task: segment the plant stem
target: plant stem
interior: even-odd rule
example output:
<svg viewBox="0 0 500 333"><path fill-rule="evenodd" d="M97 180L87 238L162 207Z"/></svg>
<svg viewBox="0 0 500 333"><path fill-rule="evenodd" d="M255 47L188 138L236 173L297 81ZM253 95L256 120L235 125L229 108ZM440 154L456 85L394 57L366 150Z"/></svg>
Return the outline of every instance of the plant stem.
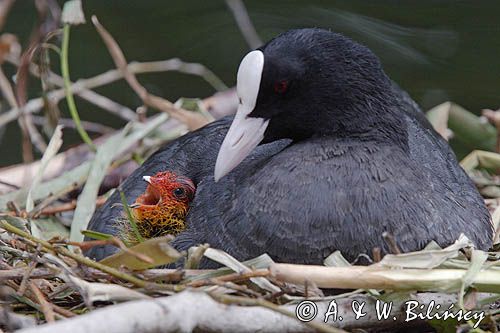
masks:
<svg viewBox="0 0 500 333"><path fill-rule="evenodd" d="M0 227L23 238L28 239L38 244L40 244L44 247L46 251L59 253L65 256L69 257L82 264L99 270L113 276L132 283L139 287L147 287L148 283L145 281L123 272L92 260L86 257L77 254L63 247L55 246L46 241L37 238L28 233L21 230L13 226L6 221L0 219Z"/></svg>
<svg viewBox="0 0 500 333"><path fill-rule="evenodd" d="M144 241L144 239L140 233L137 226L136 221L134 217L131 212L124 194L122 191L119 191L122 204L126 212L129 223L136 238L139 243L145 242Z"/></svg>
<svg viewBox="0 0 500 333"><path fill-rule="evenodd" d="M61 72L63 77L64 83L65 93L68 106L71 116L75 124L76 129L83 141L89 146L91 150L95 152L96 148L89 136L81 124L80 118L77 110L73 95L71 91L71 84L69 71L68 54L69 46L70 28L70 24L65 24L63 30L63 36L61 54Z"/></svg>

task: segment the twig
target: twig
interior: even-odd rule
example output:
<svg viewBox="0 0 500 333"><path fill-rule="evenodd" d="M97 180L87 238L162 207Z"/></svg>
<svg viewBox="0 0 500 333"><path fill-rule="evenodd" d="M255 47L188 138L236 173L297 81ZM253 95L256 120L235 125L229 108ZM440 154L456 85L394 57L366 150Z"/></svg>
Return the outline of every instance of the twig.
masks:
<svg viewBox="0 0 500 333"><path fill-rule="evenodd" d="M188 282L188 286L193 287L198 287L211 284L215 281L222 282L238 282L250 279L256 277L267 277L271 274L268 269L260 269L258 270L254 270L249 272L239 273L234 273L214 278L200 280L196 280L189 283Z"/></svg>
<svg viewBox="0 0 500 333"><path fill-rule="evenodd" d="M44 295L36 285L33 280L30 283L30 288L37 300L40 305L42 313L43 313L46 321L50 323L55 321L55 317L52 305L51 303L47 301Z"/></svg>
<svg viewBox="0 0 500 333"><path fill-rule="evenodd" d="M387 232L383 232L382 236L392 254L401 254L401 250L400 250L394 237L392 234Z"/></svg>
<svg viewBox="0 0 500 333"><path fill-rule="evenodd" d="M140 233L134 216L133 215L127 202L125 195L122 191L118 190L120 195L121 202L125 210L128 221L136 239L140 243L144 242L144 239Z"/></svg>
<svg viewBox="0 0 500 333"><path fill-rule="evenodd" d="M148 256L142 253L136 252L127 247L119 238L115 237L111 237L110 239L104 240L97 240L81 242L75 242L71 241L63 242L66 244L80 247L82 250L87 249L94 246L113 245L119 248L123 251L135 257L139 260L143 261L147 263L151 263L155 262Z"/></svg>
<svg viewBox="0 0 500 333"><path fill-rule="evenodd" d="M74 253L67 249L63 247L58 247L54 246L48 242L39 239L11 225L7 222L3 220L0 220L0 226L6 230L17 235L41 245L49 252L55 252L71 258L82 264L102 271L117 278L130 282L135 285L139 287L146 287L148 283L131 275L105 265L101 264L90 259Z"/></svg>
<svg viewBox="0 0 500 333"><path fill-rule="evenodd" d="M88 89L83 89L80 91L76 91L75 94L87 101L121 118L129 121L137 118L134 112L130 109L106 97ZM60 87L64 87L64 79L60 76L45 68L46 74L43 79L51 84ZM42 70L36 63L30 63L30 72L37 77L42 77ZM10 63L16 66L19 66L19 60L11 55L8 55L5 60ZM85 128L86 121L82 121L82 125ZM64 125L67 127L75 127L73 122L72 126ZM76 83L72 82L72 86Z"/></svg>
<svg viewBox="0 0 500 333"><path fill-rule="evenodd" d="M243 297L226 295L219 295L211 294L212 297L222 303L227 304L235 304L247 306L260 306L297 320L296 314L287 309L286 309L268 301L259 298L255 299ZM335 328L323 323L315 321L310 321L308 322L304 322L304 324L310 327L319 332L334 333L347 333L344 329Z"/></svg>
<svg viewBox="0 0 500 333"><path fill-rule="evenodd" d="M193 269L198 268L198 266L205 252L205 250L209 248L209 244L204 244L200 246L198 246L193 250L192 248L188 250L188 257L184 266L187 269Z"/></svg>
<svg viewBox="0 0 500 333"><path fill-rule="evenodd" d="M19 115L18 122L21 129L22 137L22 145L23 159L24 163L33 161L33 154L30 137L28 124L22 112ZM10 107L16 110L20 109L14 93L13 89L3 71L0 66L0 88Z"/></svg>
<svg viewBox="0 0 500 333"><path fill-rule="evenodd" d="M107 134L111 133L115 131L115 129L101 124L87 121L81 121L82 127L87 131L102 134ZM59 118L58 123L64 126L64 128L70 128L74 129L76 128L75 124L73 120L68 118ZM34 124L39 125L44 125L47 119L43 116L38 116L34 115L32 116Z"/></svg>
<svg viewBox="0 0 500 333"><path fill-rule="evenodd" d="M311 265L277 264L272 264L270 268L271 276L279 280L300 285L307 281L315 282L319 288L366 289L377 289L407 291L417 290L424 291L440 291L444 289L448 291L459 291L462 284L462 280L467 271L466 269L394 269L378 265L364 266L330 267ZM483 269L475 278L470 287L482 292L498 292L500 288L500 272L492 269Z"/></svg>
<svg viewBox="0 0 500 333"><path fill-rule="evenodd" d="M1 267L3 268L0 271L0 281L4 281L17 279L22 278L26 275L26 273L30 268L10 268L10 269ZM58 272L54 272L54 270L46 268L35 268L30 274L30 278L52 278L57 276Z"/></svg>
<svg viewBox="0 0 500 333"><path fill-rule="evenodd" d="M47 215L54 215L58 213L75 210L76 204L76 200L72 200L72 201L55 206L52 206L44 208L39 212L38 212L36 216ZM104 197L98 197L96 202L96 206L102 206L106 200L106 198Z"/></svg>
<svg viewBox="0 0 500 333"><path fill-rule="evenodd" d="M135 74L172 71L182 71L183 66L194 66L204 68L202 65L193 63L185 63L178 59L168 59L170 60L147 62L132 62L127 65L127 71ZM124 74L121 70L116 69L108 71L87 79L81 79L72 84L70 90L73 94L77 94L83 91L103 86L124 78ZM0 115L0 127L1 127L12 121L16 120L22 112L31 113L37 112L44 107L44 99L40 97L31 100L22 108L13 108ZM50 100L56 102L65 97L65 89L58 89L49 93L46 97Z"/></svg>
<svg viewBox="0 0 500 333"><path fill-rule="evenodd" d="M192 112L176 107L169 101L165 99L149 93L139 82L133 73L127 70L127 63L124 55L118 44L111 35L99 22L95 16L92 16L92 21L97 30L104 42L117 68L122 71L125 79L138 96L140 97L144 104L155 109L166 112L171 116L187 125L190 130L193 130L203 126L208 123L208 120L200 114Z"/></svg>
<svg viewBox="0 0 500 333"><path fill-rule="evenodd" d="M167 269L150 269L139 272L139 275L143 277L146 280L163 280L167 276L181 273L182 276L187 277L194 277L203 274L212 273L216 270L189 270ZM0 266L0 282L2 282L10 280L21 279L26 273L27 268L13 268L8 265L4 267ZM36 279L48 279L56 277L60 272L54 269L44 267L34 268L29 277ZM80 273L88 278L105 279L113 276L96 269L87 267Z"/></svg>
<svg viewBox="0 0 500 333"><path fill-rule="evenodd" d="M60 333L64 332L81 333L85 332L104 333L129 333L136 332L139 326L142 332L189 332L193 331L228 332L236 333L241 332L307 332L311 331L308 327L298 321L260 306L242 307L235 305L225 305L217 302L206 293L187 291L177 295L149 300L133 301L113 306L109 306L75 318L41 326L31 329L25 330L24 333ZM107 325L103 325L104 320Z"/></svg>
<svg viewBox="0 0 500 333"><path fill-rule="evenodd" d="M373 262L374 261L376 263L381 261L382 257L381 253L381 249L380 247L376 247L372 249Z"/></svg>
<svg viewBox="0 0 500 333"><path fill-rule="evenodd" d="M244 4L242 0L226 0L226 4L230 9L241 32L247 43L251 49L255 49L263 44L256 31L251 21L247 11Z"/></svg>
<svg viewBox="0 0 500 333"><path fill-rule="evenodd" d="M12 5L14 4L15 0L4 0L0 1L0 31L2 31L4 25L6 20L6 18Z"/></svg>
<svg viewBox="0 0 500 333"><path fill-rule="evenodd" d="M28 267L25 272L23 276L18 291L17 289L17 294L22 297L27 287L30 276L37 264L37 258L39 254L40 250L40 246L38 246L36 250L32 255L32 259L29 263Z"/></svg>
<svg viewBox="0 0 500 333"><path fill-rule="evenodd" d="M500 153L500 109L495 111L489 109L486 109L482 110L482 116L486 118L490 123L496 127L497 131L497 139L495 148L495 152Z"/></svg>

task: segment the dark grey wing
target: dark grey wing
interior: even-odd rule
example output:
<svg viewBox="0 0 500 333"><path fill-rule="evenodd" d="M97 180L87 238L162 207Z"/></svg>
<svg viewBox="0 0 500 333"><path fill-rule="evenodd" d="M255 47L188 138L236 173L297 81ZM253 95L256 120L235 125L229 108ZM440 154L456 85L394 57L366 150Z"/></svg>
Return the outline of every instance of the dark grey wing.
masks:
<svg viewBox="0 0 500 333"><path fill-rule="evenodd" d="M262 164L256 163L253 167L234 171L223 178L227 178L224 187L207 179L203 187L210 188L210 193L201 187L197 195L198 207L194 206L190 213L190 224L187 231L183 233L176 244L180 247L186 248L197 243L208 243L217 248L225 250L242 261L266 252L276 261L320 264L325 257L335 250L340 250L348 259L353 259L360 253L371 254L371 250L376 246L388 251L381 235L385 230L393 234L402 250L408 251L420 249L433 239L442 245L449 245L463 232L483 250L492 242L488 218L476 212L467 199L459 195L427 169L418 167L406 152L390 147L369 145L364 147L362 142L341 143L323 138L317 141L308 141L291 145Z"/></svg>
<svg viewBox="0 0 500 333"><path fill-rule="evenodd" d="M410 149L410 154L413 160L433 173L450 187L456 195L461 197L467 200L471 213L481 219L485 219L489 214L484 204L484 201L470 178L459 164L454 153L449 145L444 138L436 132L419 107L411 97L395 83L393 81L393 89L398 94L401 107L405 114L406 123L408 132L408 145Z"/></svg>

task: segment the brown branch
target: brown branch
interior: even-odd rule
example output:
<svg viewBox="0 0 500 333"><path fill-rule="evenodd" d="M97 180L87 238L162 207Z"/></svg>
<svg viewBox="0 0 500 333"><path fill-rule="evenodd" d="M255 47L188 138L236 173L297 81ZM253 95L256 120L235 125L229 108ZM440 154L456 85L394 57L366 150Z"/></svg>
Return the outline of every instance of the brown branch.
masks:
<svg viewBox="0 0 500 333"><path fill-rule="evenodd" d="M87 89L83 89L80 91L74 93L79 96L79 97L121 118L129 121L137 119L137 115L129 108L91 90ZM53 85L60 87L64 87L64 82L62 77L54 73L48 69L44 69L42 72L42 67L32 62L29 67L30 73L36 77L41 78L43 75L43 80ZM20 60L12 55L6 57L6 61L16 66L20 66ZM73 86L76 83L72 82ZM44 71L46 74L42 75ZM84 123L82 120L82 126Z"/></svg>
<svg viewBox="0 0 500 333"><path fill-rule="evenodd" d="M2 30L9 12L11 8L15 1L16 0L4 0L0 1L0 31Z"/></svg>
<svg viewBox="0 0 500 333"><path fill-rule="evenodd" d="M216 270L189 270L167 269L150 269L139 272L138 274L146 280L173 280L168 277L172 275L180 276L180 278L175 278L175 281L179 281L182 277L186 278L214 272ZM13 268L8 265L4 267L0 267L0 282L11 280L21 279L25 275L28 268ZM34 269L29 276L34 279L48 279L57 277L60 272L54 269L44 267L40 267ZM84 278L103 279L108 279L113 276L93 268L87 267L78 273L86 277Z"/></svg>
<svg viewBox="0 0 500 333"><path fill-rule="evenodd" d="M131 62L127 67L127 71L137 74L157 72L176 71L197 75L197 73L191 73L184 70L184 67L194 65L201 66L203 65L192 63L186 63L174 58L169 60L146 62ZM122 71L114 69L86 79L81 79L75 82L70 88L72 94L78 94L83 91L103 86L124 78ZM0 115L0 127L1 127L12 121L16 120L22 112L29 113L33 113L37 112L44 107L45 103L43 97L31 99L23 108L13 108L1 114ZM224 100L225 105L221 116L236 112L237 98L234 93L230 93L230 95L227 99L223 91L223 96L219 98L214 94L214 98L218 100ZM47 98L54 103L59 101L66 96L64 89L58 89L48 93ZM218 104L212 99L210 105ZM219 112L217 112L217 117L219 118Z"/></svg>
<svg viewBox="0 0 500 333"><path fill-rule="evenodd" d="M22 296L26 290L31 275L37 264L37 258L39 253L39 249L38 247L36 251L32 256L32 260L30 261L28 266L22 278L21 282L17 291L18 296Z"/></svg>
<svg viewBox="0 0 500 333"><path fill-rule="evenodd" d="M37 215L45 215L43 216L50 215L54 215L58 213L75 210L77 202L76 200L72 200L71 202L60 204L61 205L47 207L42 209ZM98 207L102 205L103 205L107 198L103 197L98 197L96 201L96 206Z"/></svg>
<svg viewBox="0 0 500 333"><path fill-rule="evenodd" d="M248 45L251 49L255 49L263 44L254 27L251 21L247 11L244 4L242 0L226 0L226 4L230 9L240 30Z"/></svg>
<svg viewBox="0 0 500 333"><path fill-rule="evenodd" d="M165 99L149 93L139 82L134 74L127 69L127 61L121 49L110 33L101 25L95 16L92 16L92 21L97 30L104 42L116 66L122 73L125 79L130 86L141 99L145 105L167 113L171 116L187 125L190 130L193 130L203 126L209 121L200 114L195 113L176 107L169 101Z"/></svg>
<svg viewBox="0 0 500 333"><path fill-rule="evenodd" d="M81 125L86 131L101 134L107 134L111 133L115 131L115 129L105 125L88 121L81 121ZM62 125L66 128L75 129L75 125L73 120L69 118L59 118L58 123ZM42 116L33 115L32 117L34 124L39 126L44 125L46 121L46 117Z"/></svg>
<svg viewBox="0 0 500 333"><path fill-rule="evenodd" d="M221 283L222 282L240 282L251 278L258 277L267 277L271 274L268 269L258 269L260 270L255 270L247 272L241 273L234 273L214 278L199 280L194 281L187 284L188 286L193 287L198 287L212 284L215 282Z"/></svg>
<svg viewBox="0 0 500 333"><path fill-rule="evenodd" d="M30 283L30 289L33 293L37 300L39 305L40 305L42 313L44 314L45 319L48 323L53 322L55 321L55 317L52 304L48 302L41 290L37 287L33 280Z"/></svg>
<svg viewBox="0 0 500 333"><path fill-rule="evenodd" d="M106 240L95 240L80 242L76 242L68 241L63 244L67 244L80 247L84 251L96 246L111 245L115 246L119 248L123 251L135 257L139 260L151 264L155 261L148 256L142 253L137 252L132 250L125 245L120 239L116 237L111 238Z"/></svg>

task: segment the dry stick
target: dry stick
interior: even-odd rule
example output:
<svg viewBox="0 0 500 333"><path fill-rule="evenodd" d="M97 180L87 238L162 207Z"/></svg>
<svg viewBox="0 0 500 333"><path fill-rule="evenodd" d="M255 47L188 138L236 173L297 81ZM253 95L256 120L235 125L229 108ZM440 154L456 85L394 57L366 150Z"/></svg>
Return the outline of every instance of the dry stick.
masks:
<svg viewBox="0 0 500 333"><path fill-rule="evenodd" d="M0 271L0 282L22 278L23 278L29 268L18 268L10 269L1 267L3 268ZM51 278L56 277L58 273L51 269L47 268L35 268L30 274L30 278Z"/></svg>
<svg viewBox="0 0 500 333"><path fill-rule="evenodd" d="M211 72L202 65L195 63L187 63L175 58L167 60L148 62L131 62L127 67L127 71L135 74L146 73L172 71L178 71L190 74L201 76L207 80L205 72ZM73 94L78 94L83 91L103 86L124 78L124 74L121 70L116 69L108 71L87 79L81 79L72 84L70 89ZM0 115L0 128L8 123L17 119L21 113L32 113L37 112L44 107L45 103L43 97L31 99L23 108L14 108ZM58 89L47 94L47 98L55 102L59 101L65 97L65 89ZM186 68L194 67L198 70L192 72Z"/></svg>
<svg viewBox="0 0 500 333"><path fill-rule="evenodd" d="M28 333L60 333L65 332L82 333L86 332L105 333L130 333L138 331L145 332L188 332L192 331L237 332L259 331L264 332L308 332L313 331L299 321L261 307L250 307L228 306L217 302L206 293L189 291L168 297L162 297L149 300L133 301L105 307L72 319L57 322L53 324L47 324L27 329L21 332ZM273 330L269 324L280 326L280 330ZM266 324L261 324L263 319ZM108 325L102 325L103 321Z"/></svg>
<svg viewBox="0 0 500 333"><path fill-rule="evenodd" d="M69 211L71 211L75 209L77 201L73 200L70 202L44 208L37 214L37 216L44 215L42 216L50 215L54 215L58 213ZM102 206L106 200L106 198L102 196L97 198L96 203L96 207Z"/></svg>
<svg viewBox="0 0 500 333"><path fill-rule="evenodd" d="M76 206L76 200L72 200L71 202L61 204L56 206L44 207L44 203L39 204L34 210L30 212L30 214L23 210L16 209L13 207L8 207L11 211L4 212L6 215L15 216L29 216L36 219L41 216L48 216L63 212L70 211L74 210ZM96 203L96 207L100 207L106 202L106 198L102 196L97 198ZM57 199L56 195L50 199L58 200ZM47 204L50 204L50 200Z"/></svg>
<svg viewBox="0 0 500 333"><path fill-rule="evenodd" d="M234 290L245 294L249 296L254 296L252 297L259 298L263 296L259 293L251 289L247 286L243 284L244 285L239 285L235 283L231 282L213 281L213 284L221 287Z"/></svg>
<svg viewBox="0 0 500 333"><path fill-rule="evenodd" d="M146 280L155 280L162 279L169 275L181 273L183 277L191 277L214 272L217 270L183 270L181 271L177 269L150 269L148 270L140 271L139 274ZM13 268L4 263L0 262L0 283L9 280L21 279L26 273L27 268ZM59 271L44 267L36 268L31 272L30 277L35 279L39 278L48 279L58 276ZM86 277L101 279L105 279L111 277L111 275L96 269L90 268L86 268L83 272ZM1 266L2 264L7 266Z"/></svg>
<svg viewBox="0 0 500 333"><path fill-rule="evenodd" d="M29 264L22 279L18 291L17 289L17 294L22 297L24 293L27 287L27 286L30 276L37 264L37 258L41 249L40 250L40 245L38 245L36 250L34 254L33 252L32 259Z"/></svg>
<svg viewBox="0 0 500 333"><path fill-rule="evenodd" d="M37 300L40 305L42 313L43 313L46 321L49 322L53 322L55 321L55 317L52 305L50 302L48 302L43 294L33 281L31 281L30 284L30 288Z"/></svg>
<svg viewBox="0 0 500 333"><path fill-rule="evenodd" d="M211 297L222 303L227 304L235 304L247 306L260 306L271 310L295 319L297 320L296 314L284 308L263 299L253 299L245 297L234 296L226 295L218 295L209 293ZM314 329L319 332L336 333L348 333L345 330L337 328L332 327L324 323L319 322L315 321L311 321L302 323Z"/></svg>
<svg viewBox="0 0 500 333"><path fill-rule="evenodd" d="M16 72L15 89L16 93L17 107L23 107L28 100L27 93L29 77L29 66L41 40L42 34L42 25L46 24L46 28L48 28L44 10L37 6L39 18L32 31L29 40L29 44L26 50L21 55L19 65ZM27 133L29 136L29 144L33 144L42 154L46 151L47 145L39 131L34 125L31 114L27 113L22 113L20 119L20 124L26 127Z"/></svg>
<svg viewBox="0 0 500 333"><path fill-rule="evenodd" d="M69 310L66 309L57 305L57 304L50 303L50 304L55 312L63 316L68 317L76 317L77 315Z"/></svg>
<svg viewBox="0 0 500 333"><path fill-rule="evenodd" d="M129 282L139 287L146 288L157 288L163 290L179 291L184 289L183 286L149 283L136 277L100 263L94 261L81 255L76 254L65 248L54 246L48 242L37 238L11 225L6 221L0 219L0 227L10 232L41 245L45 248L46 252L55 252L71 258L80 263L81 264L97 269L115 277Z"/></svg>
<svg viewBox="0 0 500 333"><path fill-rule="evenodd" d="M18 118L18 123L20 127L22 135L22 153L24 163L33 161L33 153L30 138L29 132L28 125L25 118L25 114L21 112ZM19 106L15 97L12 87L9 82L3 71L0 66L0 88L3 94L11 108L19 109Z"/></svg>
<svg viewBox="0 0 500 333"><path fill-rule="evenodd" d="M241 32L247 43L251 49L255 49L263 44L256 31L251 21L247 11L244 4L242 0L226 0L226 4L230 9Z"/></svg>
<svg viewBox="0 0 500 333"><path fill-rule="evenodd" d="M95 133L103 135L104 134L108 134L112 133L117 130L113 128L99 123L81 120L81 125L86 131ZM68 118L59 118L57 123L62 125L66 128L75 129L75 125L72 119ZM43 126L46 122L46 118L43 116L32 115L33 124Z"/></svg>
<svg viewBox="0 0 500 333"><path fill-rule="evenodd" d="M215 278L204 279L202 280L197 280L189 283L186 285L193 287L198 287L211 284L215 281L220 283L223 282L238 282L250 279L256 277L267 277L271 274L268 269L259 269L251 271L242 273L234 273Z"/></svg>
<svg viewBox="0 0 500 333"><path fill-rule="evenodd" d="M120 239L116 237L111 238L106 240L99 240L80 242L67 241L65 244L76 246L81 247L79 248L85 249L90 247L106 245L113 245L119 248L123 251L135 257L139 260L150 264L154 263L154 260L148 256L142 253L136 252L127 247Z"/></svg>
<svg viewBox="0 0 500 333"><path fill-rule="evenodd" d="M497 138L495 150L496 153L500 153L500 110L498 110L494 111L489 109L485 109L483 110L482 111L482 116L486 118L490 123L496 127L497 131Z"/></svg>
<svg viewBox="0 0 500 333"><path fill-rule="evenodd" d="M129 108L91 90L83 89L80 91L75 92L76 95L89 102L117 116L129 121L137 118L136 114ZM47 69L47 74L45 80L51 84L60 87L64 87L64 82L62 77ZM41 78L41 69L37 64L33 63L30 66L30 73L36 77ZM7 56L5 60L10 63L16 66L19 66L19 59L17 59L12 56ZM85 123L83 120L82 124L85 128ZM71 82L72 87L75 83Z"/></svg>
<svg viewBox="0 0 500 333"><path fill-rule="evenodd" d="M311 281L321 288L366 289L405 290L437 291L445 289L451 291L459 291L462 284L462 279L468 270L462 269L394 269L378 265L366 266L332 267L309 265L281 264L272 264L269 268L273 277L282 281L297 284L302 284L306 281ZM499 271L484 269L475 278L471 286L481 292L498 292L500 288L498 284Z"/></svg>
<svg viewBox="0 0 500 333"><path fill-rule="evenodd" d="M1 1L0 2L0 31L2 31L4 25L8 14L12 5L14 4L15 0L3 0Z"/></svg>
<svg viewBox="0 0 500 333"><path fill-rule="evenodd" d="M201 127L208 123L208 120L200 114L191 112L174 106L171 102L165 99L149 93L138 81L135 75L131 72L127 70L127 61L121 49L110 33L100 24L95 15L92 17L92 21L97 30L104 42L116 66L123 74L125 79L130 86L141 99L145 105L167 113L174 118L187 125L190 130L193 130Z"/></svg>
<svg viewBox="0 0 500 333"><path fill-rule="evenodd" d="M389 249L392 254L401 254L401 250L400 250L394 237L391 233L387 232L383 232L382 235L383 238L389 248Z"/></svg>

